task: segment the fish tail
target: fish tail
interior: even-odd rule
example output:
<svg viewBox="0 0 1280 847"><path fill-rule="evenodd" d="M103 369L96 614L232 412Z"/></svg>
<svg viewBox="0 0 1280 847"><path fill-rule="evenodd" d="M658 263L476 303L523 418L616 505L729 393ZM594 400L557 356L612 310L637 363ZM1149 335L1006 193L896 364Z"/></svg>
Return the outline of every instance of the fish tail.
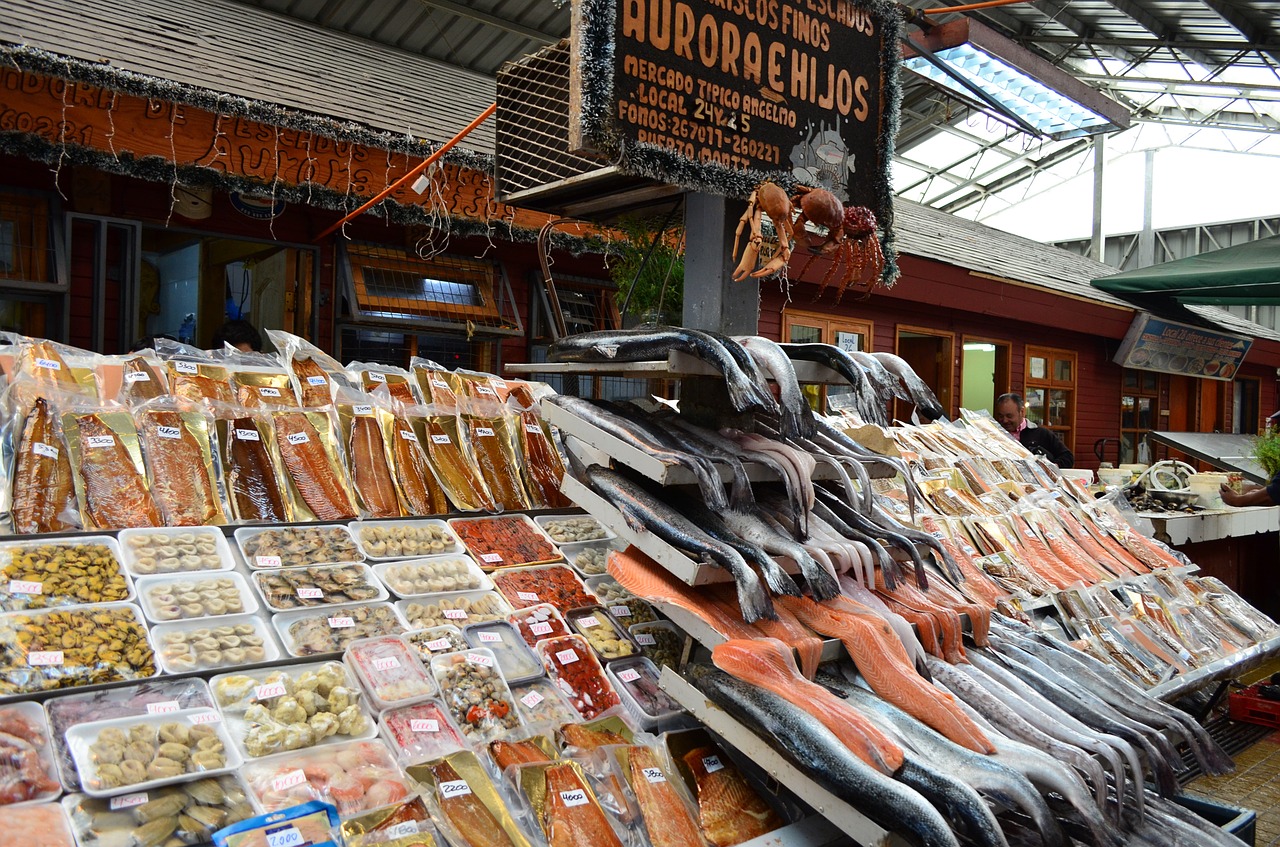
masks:
<svg viewBox="0 0 1280 847"><path fill-rule="evenodd" d="M770 598L758 581L754 579L737 579L737 597L744 621L749 624L761 619L777 620L777 616Z"/></svg>
<svg viewBox="0 0 1280 847"><path fill-rule="evenodd" d="M838 596L842 593L838 582L834 576L811 556L806 553L803 557L797 556L797 561L806 580L809 589L814 598L819 601L828 600Z"/></svg>
<svg viewBox="0 0 1280 847"><path fill-rule="evenodd" d="M801 591L795 582L770 555L762 555L756 558L757 566L768 590L774 595L795 596L801 596Z"/></svg>

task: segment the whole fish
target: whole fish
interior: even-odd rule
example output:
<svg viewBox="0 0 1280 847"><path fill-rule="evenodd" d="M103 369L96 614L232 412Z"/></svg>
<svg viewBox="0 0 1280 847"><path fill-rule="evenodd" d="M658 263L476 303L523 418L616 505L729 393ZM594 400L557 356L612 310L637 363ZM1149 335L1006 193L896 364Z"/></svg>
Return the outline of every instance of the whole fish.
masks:
<svg viewBox="0 0 1280 847"><path fill-rule="evenodd" d="M637 531L647 531L701 560L722 567L731 574L738 589L738 597L744 621L750 623L762 617L773 617L772 603L759 578L735 549L710 537L692 522L633 482L615 472L593 465L586 469L584 482L618 509L630 527Z"/></svg>
<svg viewBox="0 0 1280 847"><path fill-rule="evenodd" d="M796 344L779 344L785 354L793 360L814 362L825 366L844 377L853 390L856 410L867 422L885 426L889 422L884 403L862 365L846 351L834 345L816 343Z"/></svg>
<svg viewBox="0 0 1280 847"><path fill-rule="evenodd" d="M835 574L822 566L798 543L777 532L766 522L754 513L748 514L730 511L723 515L726 526L739 537L750 543L758 545L770 553L789 557L798 565L810 591L817 600L824 600L837 596L840 592Z"/></svg>
<svg viewBox="0 0 1280 847"><path fill-rule="evenodd" d="M907 390L918 411L929 421L945 419L945 411L941 406L932 390L915 372L907 362L894 354L883 352L871 353L889 372L899 379Z"/></svg>
<svg viewBox="0 0 1280 847"><path fill-rule="evenodd" d="M882 404L886 405L895 398L910 402L911 397L901 385L898 379L874 356L870 353L861 351L848 351L850 357L863 368L875 391Z"/></svg>
<svg viewBox="0 0 1280 847"><path fill-rule="evenodd" d="M815 503L813 514L814 518L828 525L845 538L864 544L874 558L886 585L892 588L902 580L902 570L898 562L889 555L876 538L848 524L823 501ZM867 587L874 588L874 582L870 582Z"/></svg>
<svg viewBox="0 0 1280 847"><path fill-rule="evenodd" d="M609 408L617 410L629 419L642 425L646 433L669 448L695 456L702 456L714 462L726 465L731 472L729 506L735 510L747 511L755 507L755 500L748 474L740 450L729 450L719 441L714 442L691 430L677 424L678 416L673 414L662 417L645 415L631 403L610 404Z"/></svg>
<svg viewBox="0 0 1280 847"><path fill-rule="evenodd" d="M77 417L80 445L80 471L84 486L84 498L87 511L95 526L101 529L112 529L163 526L153 498L131 455L120 440L121 436L96 414L86 414Z"/></svg>
<svg viewBox="0 0 1280 847"><path fill-rule="evenodd" d="M883 527L844 503L842 499L819 486L815 492L819 501L834 515L854 530L874 539L882 539L907 553L915 565L914 571L917 583L922 590L928 587L927 570L924 560L913 542L903 535Z"/></svg>
<svg viewBox="0 0 1280 847"><path fill-rule="evenodd" d="M556 395L550 398L550 402L629 445L648 454L658 461L668 465L679 465L689 470L697 480L699 488L708 505L715 509L726 509L728 505L723 484L713 464L705 457L665 448L662 443L649 436L643 426L587 400L567 395Z"/></svg>
<svg viewBox="0 0 1280 847"><path fill-rule="evenodd" d="M691 682L713 702L764 735L764 740L782 751L801 768L886 830L899 834L920 847L960 847L955 834L940 813L915 791L870 767L846 749L836 736L805 712L773 693L740 681L722 671L703 665L694 665L689 671Z"/></svg>
<svg viewBox="0 0 1280 847"><path fill-rule="evenodd" d="M753 383L761 388L763 394L768 398L770 405L765 411L775 413L779 412L779 407L770 390L767 379L754 358L742 345L728 336L714 331L700 330L705 334L720 343L739 367Z"/></svg>
<svg viewBox="0 0 1280 847"><path fill-rule="evenodd" d="M666 360L670 351L677 350L702 360L723 374L732 407L739 412L774 409L778 406L765 387L756 383L745 373L725 346L714 338L696 330L673 327L657 327L643 329L590 332L561 339L550 346L547 359L552 362L628 362L658 359Z"/></svg>
<svg viewBox="0 0 1280 847"><path fill-rule="evenodd" d="M780 415L783 435L787 438L809 437L813 432L813 412L805 395L801 389L792 362L777 343L759 336L741 336L734 338L750 353L762 370L771 375L779 390L781 401Z"/></svg>
<svg viewBox="0 0 1280 847"><path fill-rule="evenodd" d="M683 498L671 504L712 538L734 548L746 561L759 569L770 592L776 595L800 596L801 592L793 579L771 555L769 551L752 541L741 536L728 526L724 515L709 509L692 498Z"/></svg>
<svg viewBox="0 0 1280 847"><path fill-rule="evenodd" d="M66 448L58 433L55 414L45 398L38 396L26 416L16 454L12 490L13 495L12 514L14 532L22 534L57 532L76 528L74 521L74 484L71 466Z"/></svg>

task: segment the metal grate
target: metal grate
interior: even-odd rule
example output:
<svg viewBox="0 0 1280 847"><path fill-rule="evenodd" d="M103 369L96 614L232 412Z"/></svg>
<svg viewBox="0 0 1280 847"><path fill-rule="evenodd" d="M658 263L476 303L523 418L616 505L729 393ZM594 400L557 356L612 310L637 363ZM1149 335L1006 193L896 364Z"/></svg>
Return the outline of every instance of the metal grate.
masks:
<svg viewBox="0 0 1280 847"><path fill-rule="evenodd" d="M483 348L487 346L470 343L464 338L447 335L422 335L391 330L373 329L348 325L340 327L340 345L339 356L342 361L375 362L409 369L413 355L429 358L451 370L459 368L485 370L488 366Z"/></svg>
<svg viewBox="0 0 1280 847"><path fill-rule="evenodd" d="M505 197L517 192L542 186L599 169L602 165L600 159L569 152L569 96L570 46L567 39L503 66L497 77L496 148L495 159L499 197Z"/></svg>

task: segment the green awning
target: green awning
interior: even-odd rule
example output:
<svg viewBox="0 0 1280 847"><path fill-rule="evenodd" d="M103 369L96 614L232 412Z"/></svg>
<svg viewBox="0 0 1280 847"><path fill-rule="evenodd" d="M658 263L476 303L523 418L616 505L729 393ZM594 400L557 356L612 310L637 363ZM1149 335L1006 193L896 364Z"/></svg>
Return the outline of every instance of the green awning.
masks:
<svg viewBox="0 0 1280 847"><path fill-rule="evenodd" d="M1092 280L1092 286L1133 302L1141 302L1150 297L1187 304L1232 305L1280 305L1280 235Z"/></svg>

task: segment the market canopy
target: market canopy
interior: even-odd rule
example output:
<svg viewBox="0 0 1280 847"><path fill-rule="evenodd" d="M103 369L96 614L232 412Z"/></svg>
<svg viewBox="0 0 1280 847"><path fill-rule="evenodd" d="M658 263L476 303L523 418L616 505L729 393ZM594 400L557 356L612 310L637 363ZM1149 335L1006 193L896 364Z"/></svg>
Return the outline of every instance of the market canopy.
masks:
<svg viewBox="0 0 1280 847"><path fill-rule="evenodd" d="M1280 235L1092 280L1093 287L1146 307L1154 300L1182 304L1234 305L1280 305Z"/></svg>

